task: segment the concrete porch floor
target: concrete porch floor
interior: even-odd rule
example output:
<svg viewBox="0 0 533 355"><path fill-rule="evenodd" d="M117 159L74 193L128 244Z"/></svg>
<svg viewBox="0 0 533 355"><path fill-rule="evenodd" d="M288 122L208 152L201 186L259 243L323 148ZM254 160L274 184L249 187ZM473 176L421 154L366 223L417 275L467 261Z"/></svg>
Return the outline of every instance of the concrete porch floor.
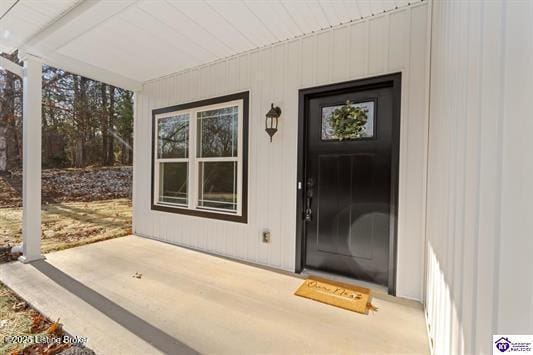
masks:
<svg viewBox="0 0 533 355"><path fill-rule="evenodd" d="M17 262L0 265L0 280L44 314L54 320L60 317L66 331L76 336L88 337L88 346L100 354L178 354L192 352L215 354L302 354L306 353L335 354L429 354L429 349L422 307L412 303L379 296L372 301L380 310L376 313L362 315L292 295L303 279L139 237L131 236L48 254L46 260L27 265ZM137 272L142 274L141 280L131 276Z"/></svg>

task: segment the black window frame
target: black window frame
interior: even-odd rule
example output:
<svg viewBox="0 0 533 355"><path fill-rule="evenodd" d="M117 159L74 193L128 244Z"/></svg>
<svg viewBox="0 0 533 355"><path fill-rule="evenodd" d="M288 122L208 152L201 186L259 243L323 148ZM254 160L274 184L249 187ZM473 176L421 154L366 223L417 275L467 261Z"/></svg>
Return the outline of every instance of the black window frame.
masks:
<svg viewBox="0 0 533 355"><path fill-rule="evenodd" d="M199 217L243 223L248 223L248 178L249 122L249 91L232 94L176 105L152 110L151 151L151 210ZM163 114L171 112L224 103L238 100L243 100L242 127L242 181L241 204L241 215L236 215L204 210L191 209L178 206L174 207L168 206L164 206L156 204L154 195L155 189L155 162L156 138L155 138L157 115ZM190 139L196 140L196 138L191 137Z"/></svg>

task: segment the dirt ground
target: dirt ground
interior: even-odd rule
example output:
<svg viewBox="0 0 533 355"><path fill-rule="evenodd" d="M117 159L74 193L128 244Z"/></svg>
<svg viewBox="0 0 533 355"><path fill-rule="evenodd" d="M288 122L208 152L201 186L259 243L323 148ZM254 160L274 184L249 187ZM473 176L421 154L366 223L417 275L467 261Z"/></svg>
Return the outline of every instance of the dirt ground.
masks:
<svg viewBox="0 0 533 355"><path fill-rule="evenodd" d="M98 241L131 234L131 201L127 199L108 200L87 202L67 202L56 204L43 205L42 220L42 253L73 247ZM0 208L0 245L15 245L21 243L21 233L22 209L18 207L10 208Z"/></svg>

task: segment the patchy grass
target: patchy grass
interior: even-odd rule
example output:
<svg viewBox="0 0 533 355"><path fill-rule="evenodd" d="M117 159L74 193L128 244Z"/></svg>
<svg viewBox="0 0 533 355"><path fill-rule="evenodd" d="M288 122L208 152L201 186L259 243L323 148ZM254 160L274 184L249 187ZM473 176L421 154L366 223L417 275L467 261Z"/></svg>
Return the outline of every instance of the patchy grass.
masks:
<svg viewBox="0 0 533 355"><path fill-rule="evenodd" d="M127 199L108 200L85 202L69 202L45 205L42 214L42 252L44 253L73 247L131 234L131 201ZM22 232L21 228L22 214L22 209L18 207L0 208L0 245L15 244L21 243Z"/></svg>
<svg viewBox="0 0 533 355"><path fill-rule="evenodd" d="M28 307L19 307L22 309L15 311L15 305L22 304L24 301L19 298L10 290L0 282L0 354L8 354L23 348L25 344L15 344L3 342L6 336L21 335L23 336L33 334L31 330L32 324L32 318L37 312Z"/></svg>
<svg viewBox="0 0 533 355"><path fill-rule="evenodd" d="M74 345L62 341L64 333L62 324L58 320L53 323L36 310L31 308L30 306L2 283L0 283L0 354L23 355L56 355L72 347ZM9 337L22 337L21 341L8 341ZM36 336L40 339L54 339L53 342L36 341Z"/></svg>
<svg viewBox="0 0 533 355"><path fill-rule="evenodd" d="M41 247L42 253L70 248L95 242L131 234L131 202L128 198L131 182L131 168L125 167L116 168L99 168L51 170L43 171L42 243ZM0 354L57 354L60 350L65 348L64 344L34 344L24 348L25 344L12 344L4 342L4 337L16 335L20 336L44 333L52 323L36 311L27 306L23 301L4 285L0 282ZM20 196L21 182L20 171L8 176L0 176L0 246L21 244L22 240L22 212Z"/></svg>

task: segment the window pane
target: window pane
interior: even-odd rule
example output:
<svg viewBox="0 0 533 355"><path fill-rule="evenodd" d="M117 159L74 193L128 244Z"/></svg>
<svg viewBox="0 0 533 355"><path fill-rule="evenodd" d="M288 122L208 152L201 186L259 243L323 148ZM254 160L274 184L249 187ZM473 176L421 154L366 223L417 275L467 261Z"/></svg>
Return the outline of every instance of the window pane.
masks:
<svg viewBox="0 0 533 355"><path fill-rule="evenodd" d="M159 187L159 202L164 203L186 205L187 203L187 187L188 167L188 163L184 162L180 162L178 163L160 163L159 178L160 176Z"/></svg>
<svg viewBox="0 0 533 355"><path fill-rule="evenodd" d="M347 136L342 138L347 140L373 137L374 133L374 104L373 100L368 102L364 102L351 104L350 106L361 109L366 115L366 121L362 126L358 127L355 125L351 127L352 129ZM342 108L345 105L340 105L336 106L322 107L322 121L321 140L339 140L339 137L335 133L334 126L332 122L332 117L335 111ZM358 121L353 120L354 124Z"/></svg>
<svg viewBox="0 0 533 355"><path fill-rule="evenodd" d="M237 157L238 123L238 106L233 106L220 109L198 112L197 116L198 120L197 153L198 157Z"/></svg>
<svg viewBox="0 0 533 355"><path fill-rule="evenodd" d="M198 207L221 209L233 211L237 211L237 162L199 162L199 196Z"/></svg>
<svg viewBox="0 0 533 355"><path fill-rule="evenodd" d="M185 114L172 117L162 118L158 120L158 158L188 158L189 114Z"/></svg>

